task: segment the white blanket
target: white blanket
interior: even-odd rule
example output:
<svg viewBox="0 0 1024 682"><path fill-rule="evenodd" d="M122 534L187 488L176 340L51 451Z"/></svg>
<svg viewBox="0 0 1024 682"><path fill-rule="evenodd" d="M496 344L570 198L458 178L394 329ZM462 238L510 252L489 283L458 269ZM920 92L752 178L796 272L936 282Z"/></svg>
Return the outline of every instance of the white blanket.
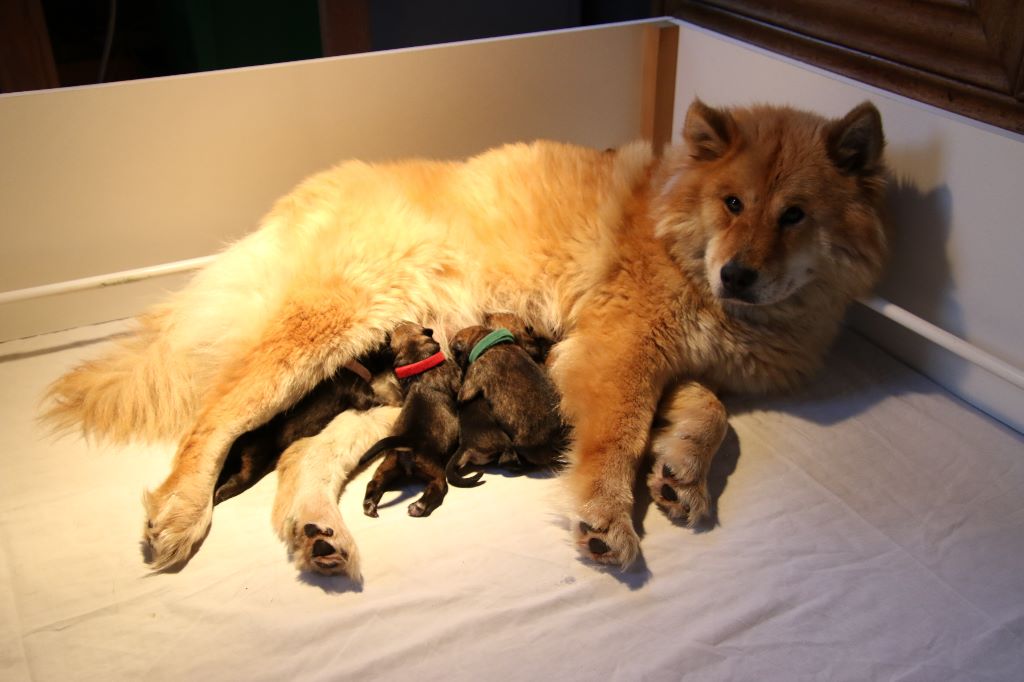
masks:
<svg viewBox="0 0 1024 682"><path fill-rule="evenodd" d="M75 437L53 442L34 422L34 409L45 384L99 347L88 342L122 328L114 323L0 344L0 680L165 680L169 679L352 680L1024 680L1024 438L983 416L856 336L842 338L819 379L795 396L729 402L732 429L714 465L718 526L699 535L673 526L656 509L642 510L643 562L628 573L600 570L579 560L569 541L557 478L488 476L480 489L454 489L431 518L409 518L403 502L382 508L379 520L362 516L360 504L368 473L351 482L341 501L342 512L361 548L365 583L360 590L345 580L298 576L268 524L276 477L217 507L211 532L195 558L178 574L150 575L142 561L140 492L166 475L174 446L94 447Z"/></svg>

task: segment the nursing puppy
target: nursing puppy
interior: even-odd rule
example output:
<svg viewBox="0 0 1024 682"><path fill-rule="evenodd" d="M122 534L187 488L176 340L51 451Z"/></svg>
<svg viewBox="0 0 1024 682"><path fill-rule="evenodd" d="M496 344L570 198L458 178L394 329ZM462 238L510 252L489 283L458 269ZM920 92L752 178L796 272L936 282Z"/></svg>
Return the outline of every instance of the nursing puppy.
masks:
<svg viewBox="0 0 1024 682"><path fill-rule="evenodd" d="M471 485L479 480L464 477L460 472L468 464L482 466L494 464L513 470L536 467L552 467L558 465L558 453L564 447L565 433L559 410L559 396L553 383L544 371L522 346L522 339L529 344L524 324L512 324L523 331L520 338L504 328L493 329L483 326L472 326L457 332L450 344L453 356L464 373L458 399L460 436L459 449L449 461L446 471L449 483L460 486Z"/></svg>
<svg viewBox="0 0 1024 682"><path fill-rule="evenodd" d="M371 517L378 516L377 508L383 494L393 482L404 475L422 479L426 484L423 494L407 508L410 516L427 516L442 503L448 489L445 479L445 466L458 444L458 420L456 414L455 397L459 388L459 372L453 362L445 358L439 343L432 338L433 331L413 323L403 322L391 334L391 348L394 355L395 372L399 379L404 398L401 410L390 435L374 444L360 459L360 465L368 463L383 452L385 456L367 486L364 501L364 512Z"/></svg>
<svg viewBox="0 0 1024 682"><path fill-rule="evenodd" d="M326 380L322 381L293 406L279 413L263 426L243 434L233 444L218 478L214 493L214 505L245 491L274 469L282 452L296 440L316 435L337 415L346 409L365 410L376 406L399 405L401 400L398 386L391 372L392 360L389 349L383 347L363 357L362 362L354 360L347 363Z"/></svg>
<svg viewBox="0 0 1024 682"><path fill-rule="evenodd" d="M534 327L528 324L520 316L507 312L488 312L483 319L483 326L491 329L504 328L510 331L515 338L518 345L539 365L544 365L555 342L555 338L538 332Z"/></svg>
<svg viewBox="0 0 1024 682"><path fill-rule="evenodd" d="M775 105L718 110L695 100L686 115L682 143L656 159L646 143L627 144L610 153L551 142L503 146L462 162L408 161L384 164L345 163L307 179L272 209L258 230L231 247L170 300L141 317L136 334L54 382L45 411L55 425L117 440L179 438L170 476L144 498L143 532L156 570L182 564L209 530L216 479L234 439L269 420L346 362L380 344L398 319L414 320L446 334L472 324L487 310L509 310L543 333L562 336L547 363L572 433L566 484L575 542L585 556L601 563L627 565L639 555L639 538L632 524L633 484L648 448L655 464L647 482L653 499L671 518L692 524L707 505L707 468L725 433L726 417L715 391L758 392L792 387L816 370L851 300L868 292L880 275L887 244L879 215L884 186L882 124L875 106L865 102L837 120ZM651 438L651 425L659 410L668 425Z"/></svg>

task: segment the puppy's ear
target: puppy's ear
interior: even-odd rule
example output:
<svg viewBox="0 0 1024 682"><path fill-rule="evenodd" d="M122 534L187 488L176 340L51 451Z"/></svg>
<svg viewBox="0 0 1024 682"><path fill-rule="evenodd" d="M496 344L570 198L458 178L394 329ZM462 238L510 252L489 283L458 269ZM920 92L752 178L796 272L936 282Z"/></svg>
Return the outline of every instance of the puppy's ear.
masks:
<svg viewBox="0 0 1024 682"><path fill-rule="evenodd" d="M828 129L826 140L829 157L841 172L848 174L863 175L873 174L879 170L882 152L885 143L880 113L871 102L865 101L856 107L841 119L831 124Z"/></svg>
<svg viewBox="0 0 1024 682"><path fill-rule="evenodd" d="M465 339L458 338L451 341L449 348L453 358L459 367L464 368L467 363L467 352Z"/></svg>
<svg viewBox="0 0 1024 682"><path fill-rule="evenodd" d="M730 149L738 134L735 122L728 111L710 107L696 98L688 109L683 129L683 135L690 155L694 160L709 161L720 158Z"/></svg>

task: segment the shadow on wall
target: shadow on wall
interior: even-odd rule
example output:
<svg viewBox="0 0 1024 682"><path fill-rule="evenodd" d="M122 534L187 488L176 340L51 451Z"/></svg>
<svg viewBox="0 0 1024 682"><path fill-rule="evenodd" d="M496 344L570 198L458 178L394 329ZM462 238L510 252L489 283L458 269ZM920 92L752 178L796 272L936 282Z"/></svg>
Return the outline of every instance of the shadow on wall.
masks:
<svg viewBox="0 0 1024 682"><path fill-rule="evenodd" d="M955 298L955 284L947 249L951 227L952 196L948 187L944 184L923 192L910 178L891 178L885 208L885 219L889 227L891 251L889 264L877 291L880 296L959 336L965 335L962 312Z"/></svg>

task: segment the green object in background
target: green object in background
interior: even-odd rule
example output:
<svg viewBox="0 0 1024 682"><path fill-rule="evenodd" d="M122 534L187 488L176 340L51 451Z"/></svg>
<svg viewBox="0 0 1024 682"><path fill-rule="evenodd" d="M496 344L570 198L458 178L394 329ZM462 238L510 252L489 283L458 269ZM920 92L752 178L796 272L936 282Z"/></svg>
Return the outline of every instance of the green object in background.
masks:
<svg viewBox="0 0 1024 682"><path fill-rule="evenodd" d="M316 58L322 54L317 0L291 0L285 3L278 0L178 0L161 3L164 29L171 58L179 72L212 70Z"/></svg>

